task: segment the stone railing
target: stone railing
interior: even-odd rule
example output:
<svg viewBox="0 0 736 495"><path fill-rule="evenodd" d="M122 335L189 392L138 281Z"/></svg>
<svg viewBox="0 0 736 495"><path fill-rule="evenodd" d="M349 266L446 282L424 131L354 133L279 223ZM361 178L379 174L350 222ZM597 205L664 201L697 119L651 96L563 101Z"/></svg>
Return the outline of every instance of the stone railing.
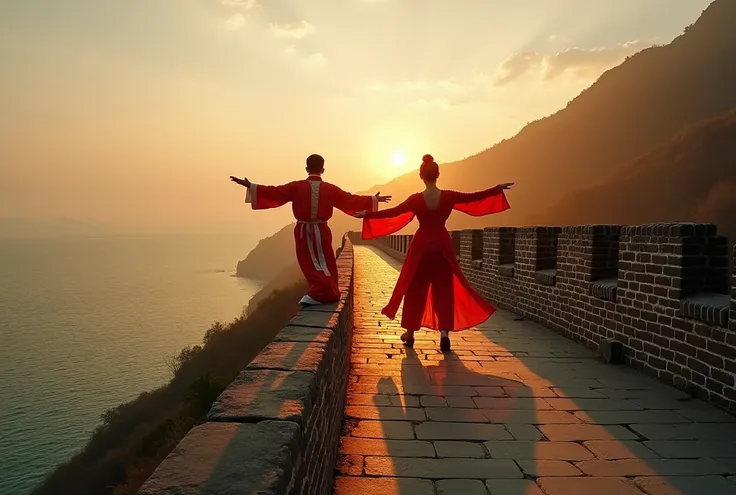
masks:
<svg viewBox="0 0 736 495"><path fill-rule="evenodd" d="M602 225L561 227L490 228L452 233L462 270L473 286L496 305L538 322L588 346L612 360L618 355L628 364L730 411L736 412L736 273L730 273L729 256L736 258L736 247L731 255L726 237L718 235L714 224L652 224L637 226ZM411 236L396 235L380 239L375 244L400 259L405 255ZM351 233L351 239L360 242L359 234Z"/></svg>
<svg viewBox="0 0 736 495"><path fill-rule="evenodd" d="M192 429L140 489L139 495L169 495L190 493L211 494L227 493L288 495L305 494L326 495L332 493L334 473L347 388L353 327L353 246L345 237L338 259L339 278L342 295L340 303L302 310L247 367L213 404L205 423Z"/></svg>

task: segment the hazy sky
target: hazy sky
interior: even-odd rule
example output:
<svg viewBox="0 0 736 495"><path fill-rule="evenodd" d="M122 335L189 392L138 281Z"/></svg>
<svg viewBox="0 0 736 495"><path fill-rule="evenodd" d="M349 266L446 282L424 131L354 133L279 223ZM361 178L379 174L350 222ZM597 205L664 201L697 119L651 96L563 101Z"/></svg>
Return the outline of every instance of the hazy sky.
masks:
<svg viewBox="0 0 736 495"><path fill-rule="evenodd" d="M227 181L230 174L245 175L259 183L282 182L303 177L304 157L316 151L327 159L328 179L348 189L363 189L417 167L423 153L431 152L441 163L463 158L516 133L527 122L557 111L602 73L648 45L668 43L699 16L710 0L281 0L1 0L0 9L0 217L68 217L150 228L195 228L234 222L275 231L289 212L257 215L246 210L240 189Z"/></svg>

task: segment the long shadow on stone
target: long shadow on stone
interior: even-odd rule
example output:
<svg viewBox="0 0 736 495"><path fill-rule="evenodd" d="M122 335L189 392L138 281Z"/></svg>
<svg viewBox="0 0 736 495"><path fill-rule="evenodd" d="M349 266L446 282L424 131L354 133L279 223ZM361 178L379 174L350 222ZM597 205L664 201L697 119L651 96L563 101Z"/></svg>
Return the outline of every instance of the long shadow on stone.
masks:
<svg viewBox="0 0 736 495"><path fill-rule="evenodd" d="M585 477L542 477L538 482L547 495L567 495L572 493L678 495L698 495L708 493L736 495L733 476L736 472L736 418L680 391L624 366L614 366L603 363L587 348L534 323L513 321L511 313L501 312L480 328L487 337L505 348L513 357L498 358L497 363L516 373L555 414L568 414L575 423L556 424L545 421L544 411L540 411L540 429L548 441L573 443L587 449L595 457L570 461Z"/></svg>
<svg viewBox="0 0 736 495"><path fill-rule="evenodd" d="M362 422L379 421L383 428L382 436L391 438L372 439L349 436L342 439L343 475L363 475L359 477L339 477L336 486L336 495L355 494L408 495L441 494L494 495L532 495L537 488L532 478L547 462L537 462L536 445L542 437L536 427L536 410L530 389L520 382L500 375L480 371L480 362L464 363L473 359L470 349L475 345L481 350L482 341L468 344L454 334L459 353L470 353L462 356L454 352L438 353L438 334L434 332L417 333L416 349L405 349L401 361L399 377L381 377L376 381L373 406L368 408L347 408L348 415L358 420L354 431L360 431ZM363 453L349 459L351 451ZM354 466L362 463L362 470Z"/></svg>

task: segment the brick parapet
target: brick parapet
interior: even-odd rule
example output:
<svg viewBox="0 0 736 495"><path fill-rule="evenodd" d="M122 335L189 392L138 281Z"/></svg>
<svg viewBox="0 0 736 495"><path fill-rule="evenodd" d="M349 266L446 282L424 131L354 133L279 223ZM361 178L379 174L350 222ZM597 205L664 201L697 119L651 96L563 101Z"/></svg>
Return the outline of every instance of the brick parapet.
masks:
<svg viewBox="0 0 736 495"><path fill-rule="evenodd" d="M729 272L729 257L736 261L736 247L729 253L726 238L718 235L714 224L664 223L637 226L597 225L554 227L490 227L483 230L482 256L478 249L478 231L467 230L451 234L460 242L458 261L469 282L494 304L551 328L595 350L599 350L601 341L613 339L623 343L626 364L736 413L736 271Z"/></svg>
<svg viewBox="0 0 736 495"><path fill-rule="evenodd" d="M732 256L732 268L733 272L732 275L731 294L730 311L729 324L729 328L732 332L736 333L736 244L733 249ZM731 342L736 345L736 338L732 337Z"/></svg>
<svg viewBox="0 0 736 495"><path fill-rule="evenodd" d="M289 495L303 494L328 495L332 492L349 372L353 325L353 277L354 255L352 242L346 235L339 251L338 264L341 299L338 303L302 310L247 367L213 404L205 423L192 429L139 490L140 495L169 495L177 493L266 493ZM399 248L408 244L408 239L384 239L382 246L391 243Z"/></svg>

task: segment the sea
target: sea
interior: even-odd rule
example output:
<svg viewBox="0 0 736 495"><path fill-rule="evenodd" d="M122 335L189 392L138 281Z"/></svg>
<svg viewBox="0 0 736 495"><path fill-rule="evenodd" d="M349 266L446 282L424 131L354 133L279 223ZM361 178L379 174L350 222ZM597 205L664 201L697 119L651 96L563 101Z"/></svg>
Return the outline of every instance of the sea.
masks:
<svg viewBox="0 0 736 495"><path fill-rule="evenodd" d="M198 344L213 321L230 322L242 313L251 296L261 288L258 282L234 277L236 264L254 247L258 239L237 235L106 236L91 238L0 239L0 495L26 495L58 464L68 459L84 445L105 411L167 382L171 374L166 360L185 346Z"/></svg>

